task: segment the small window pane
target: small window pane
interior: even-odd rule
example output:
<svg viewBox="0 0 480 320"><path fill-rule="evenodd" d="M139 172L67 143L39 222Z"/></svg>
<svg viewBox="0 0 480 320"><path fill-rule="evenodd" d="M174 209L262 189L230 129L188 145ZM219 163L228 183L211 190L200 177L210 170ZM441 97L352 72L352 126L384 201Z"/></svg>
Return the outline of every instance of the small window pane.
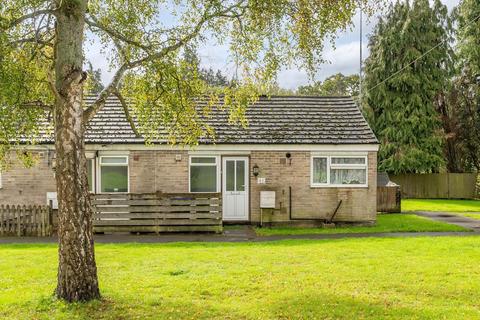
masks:
<svg viewBox="0 0 480 320"><path fill-rule="evenodd" d="M94 160L90 159L88 159L87 162L87 172L88 186L89 186L88 190L91 192L93 192L93 180L94 182L93 175L93 164Z"/></svg>
<svg viewBox="0 0 480 320"><path fill-rule="evenodd" d="M346 184L344 185L353 184L366 184L366 169L331 169L330 176L332 184Z"/></svg>
<svg viewBox="0 0 480 320"><path fill-rule="evenodd" d="M102 157L101 159L101 163L104 164L127 164L127 158L125 157Z"/></svg>
<svg viewBox="0 0 480 320"><path fill-rule="evenodd" d="M216 162L216 158L214 157L192 157L191 160L192 164L193 163L215 164Z"/></svg>
<svg viewBox="0 0 480 320"><path fill-rule="evenodd" d="M226 163L226 191L235 191L235 161L229 160L227 160Z"/></svg>
<svg viewBox="0 0 480 320"><path fill-rule="evenodd" d="M217 192L217 170L216 166L191 166L190 171L190 178L191 192Z"/></svg>
<svg viewBox="0 0 480 320"><path fill-rule="evenodd" d="M313 183L327 183L327 158L314 158L313 161Z"/></svg>
<svg viewBox="0 0 480 320"><path fill-rule="evenodd" d="M101 192L128 192L128 167L124 166L105 166L101 168Z"/></svg>
<svg viewBox="0 0 480 320"><path fill-rule="evenodd" d="M245 191L245 161L241 160L240 161L236 161L236 191Z"/></svg>
<svg viewBox="0 0 480 320"><path fill-rule="evenodd" d="M334 164L365 164L365 158L350 158L336 157L332 157L331 161L333 165Z"/></svg>

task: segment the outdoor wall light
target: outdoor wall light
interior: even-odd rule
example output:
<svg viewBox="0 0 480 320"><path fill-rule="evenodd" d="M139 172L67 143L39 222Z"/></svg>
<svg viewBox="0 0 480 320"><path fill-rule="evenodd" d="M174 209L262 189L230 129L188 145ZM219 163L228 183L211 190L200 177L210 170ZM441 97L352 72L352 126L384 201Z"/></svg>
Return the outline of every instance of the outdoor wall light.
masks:
<svg viewBox="0 0 480 320"><path fill-rule="evenodd" d="M259 166L256 164L255 164L252 169L253 169L253 174L256 178L259 174Z"/></svg>

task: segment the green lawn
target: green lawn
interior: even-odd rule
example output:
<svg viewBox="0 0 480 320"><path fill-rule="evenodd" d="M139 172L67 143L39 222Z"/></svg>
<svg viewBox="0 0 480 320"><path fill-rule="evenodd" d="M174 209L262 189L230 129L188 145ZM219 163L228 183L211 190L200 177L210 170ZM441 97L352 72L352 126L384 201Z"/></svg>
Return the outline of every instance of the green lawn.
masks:
<svg viewBox="0 0 480 320"><path fill-rule="evenodd" d="M100 282L104 299L93 303L68 305L51 298L55 283L57 254L55 245L0 245L0 319L480 319L480 237L420 238L382 238L228 244L222 243L198 244L127 244L97 245L97 258Z"/></svg>
<svg viewBox="0 0 480 320"><path fill-rule="evenodd" d="M281 227L267 228L256 228L257 234L262 236L277 235L302 234L323 234L346 233L366 233L389 232L414 232L437 231L468 231L470 230L458 226L436 221L426 218L417 216L413 214L379 214L377 217L377 223L375 226L363 227L358 226L348 227L322 228Z"/></svg>
<svg viewBox="0 0 480 320"><path fill-rule="evenodd" d="M480 200L454 200L432 199L403 199L401 203L402 211L441 211L450 212L480 212Z"/></svg>

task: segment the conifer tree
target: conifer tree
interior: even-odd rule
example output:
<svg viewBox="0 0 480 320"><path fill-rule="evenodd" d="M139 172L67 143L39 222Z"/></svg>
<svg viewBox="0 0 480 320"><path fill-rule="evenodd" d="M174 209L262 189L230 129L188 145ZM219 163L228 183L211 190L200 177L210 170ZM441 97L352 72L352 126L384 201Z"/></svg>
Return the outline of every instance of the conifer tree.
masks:
<svg viewBox="0 0 480 320"><path fill-rule="evenodd" d="M477 0L464 0L455 10L454 14L457 24L456 37L457 35L457 45L456 50L457 58L457 75L453 82L453 87L450 93L451 103L451 109L454 109L458 117L458 132L456 132L459 142L464 170L480 170L480 2Z"/></svg>
<svg viewBox="0 0 480 320"><path fill-rule="evenodd" d="M369 44L371 54L365 65L365 86L364 101L368 109L367 116L381 144L379 154L379 169L392 173L425 172L437 172L444 167L443 147L444 139L441 120L436 108L436 102L451 73L452 58L451 39L451 23L446 6L436 0L431 7L428 0L415 0L404 2L398 1L390 7L385 18L381 19L375 29Z"/></svg>

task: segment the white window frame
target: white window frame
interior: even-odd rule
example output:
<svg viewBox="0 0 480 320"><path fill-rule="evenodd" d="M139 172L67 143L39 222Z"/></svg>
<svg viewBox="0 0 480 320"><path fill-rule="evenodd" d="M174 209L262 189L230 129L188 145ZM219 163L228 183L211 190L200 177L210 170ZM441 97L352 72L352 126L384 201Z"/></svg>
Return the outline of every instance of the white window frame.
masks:
<svg viewBox="0 0 480 320"><path fill-rule="evenodd" d="M311 162L310 166L311 168L310 172L311 176L311 186L314 187L322 187L329 186L330 177L329 162L330 161L328 156L322 155L315 155L311 157ZM327 159L326 164L327 178L327 182L323 183L317 183L313 181L314 177L314 159L318 159Z"/></svg>
<svg viewBox="0 0 480 320"><path fill-rule="evenodd" d="M212 155L197 155L193 154L189 156L188 175L188 187L189 193L212 193L210 192L197 192L199 191L193 192L191 190L191 169L192 165L197 166L215 166L216 168L216 190L213 192L220 192L221 184L220 156ZM192 163L192 158L213 158L215 159L215 163Z"/></svg>
<svg viewBox="0 0 480 320"><path fill-rule="evenodd" d="M360 154L313 154L313 152L311 156L310 173L310 179L311 187L316 188L326 187L345 188L368 188L368 155L362 153ZM331 175L330 173L331 169L364 169L366 175L365 184L331 184ZM314 183L313 179L314 177L314 167L313 163L315 158L327 158L327 183ZM361 158L365 159L365 164L332 164L332 158Z"/></svg>
<svg viewBox="0 0 480 320"><path fill-rule="evenodd" d="M87 157L87 162L91 162L92 164L92 178L91 176L92 185L90 186L91 190L89 190L90 193L94 193L95 195L96 189L96 184L97 178L96 180L97 174L97 169L96 171L97 165L96 160L94 157L90 158ZM88 164L87 165L88 167ZM87 173L88 175L88 172Z"/></svg>
<svg viewBox="0 0 480 320"><path fill-rule="evenodd" d="M126 193L130 193L130 175L129 160L129 156L127 155L111 154L106 154L98 157L97 165L96 176L97 180L98 192L96 193L110 193L108 192L102 192L102 188L101 173L102 166L126 166L127 168L127 192L114 192L119 194ZM125 163L111 163L103 164L102 161L103 158L125 158Z"/></svg>

